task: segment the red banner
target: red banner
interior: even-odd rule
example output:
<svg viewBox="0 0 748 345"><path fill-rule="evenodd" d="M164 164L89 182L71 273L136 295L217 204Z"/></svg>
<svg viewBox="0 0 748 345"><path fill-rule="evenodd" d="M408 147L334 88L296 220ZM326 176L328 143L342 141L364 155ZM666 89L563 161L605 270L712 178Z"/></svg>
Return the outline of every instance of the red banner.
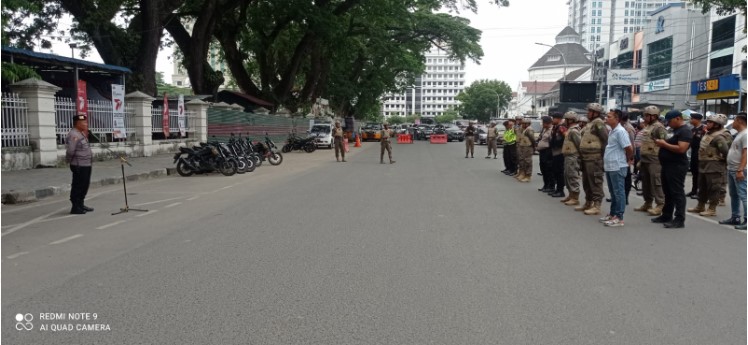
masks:
<svg viewBox="0 0 748 345"><path fill-rule="evenodd" d="M169 137L169 111L167 93L164 93L163 105L162 120L163 131L165 138L165 139Z"/></svg>
<svg viewBox="0 0 748 345"><path fill-rule="evenodd" d="M76 107L76 115L83 115L88 117L88 104L87 99L86 82L83 80L78 80L77 84Z"/></svg>

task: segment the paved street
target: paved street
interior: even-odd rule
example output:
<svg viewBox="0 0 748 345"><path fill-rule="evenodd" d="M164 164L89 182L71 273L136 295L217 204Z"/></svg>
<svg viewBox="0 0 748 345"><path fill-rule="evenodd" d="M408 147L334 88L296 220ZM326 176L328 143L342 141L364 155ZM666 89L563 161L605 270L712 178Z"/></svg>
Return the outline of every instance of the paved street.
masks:
<svg viewBox="0 0 748 345"><path fill-rule="evenodd" d="M689 215L685 229L673 230L650 224L649 217L631 211L641 201L632 195L624 228L605 228L592 216L585 216L536 191L543 182L537 174L531 184L522 184L497 172L503 168L502 160L484 159L485 146L476 147L476 159L463 159L464 144L431 145L418 141L412 145L394 145L395 165L379 165L379 143L364 143L364 148L353 148L347 163L336 163L330 150L287 154L281 166L264 165L249 175L167 177L128 184L130 206L151 210L109 216L124 205L121 185L92 189L87 203L97 211L83 216L68 215L69 203L64 196L2 208L2 337L9 344L600 344L746 344L746 233ZM33 330L16 330L18 313L32 315ZM70 320L69 313L96 313L96 320ZM77 331L78 324L103 324L101 331ZM41 313L65 313L55 320L40 320ZM729 207L720 207L718 220L729 216Z"/></svg>

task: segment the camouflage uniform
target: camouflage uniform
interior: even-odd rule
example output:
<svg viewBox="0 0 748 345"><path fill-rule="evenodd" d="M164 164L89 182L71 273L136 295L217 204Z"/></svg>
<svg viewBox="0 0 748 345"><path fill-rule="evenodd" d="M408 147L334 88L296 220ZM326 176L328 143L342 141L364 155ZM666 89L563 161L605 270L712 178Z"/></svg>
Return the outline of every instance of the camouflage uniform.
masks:
<svg viewBox="0 0 748 345"><path fill-rule="evenodd" d="M517 179L521 182L530 182L532 175L532 157L535 150L535 144L534 131L530 125L530 120L526 119L523 124L527 124L528 126L522 129L521 133L518 137L518 163L519 163Z"/></svg>
<svg viewBox="0 0 748 345"><path fill-rule="evenodd" d="M689 212L698 212L703 216L715 216L718 203L721 196L721 188L727 168L726 161L727 154L732 142L732 138L729 132L724 129L724 125L727 120L726 116L722 114L717 114L709 117L707 121L711 121L721 125L718 130L713 129L702 137L699 150L698 207L688 209ZM704 209L708 201L708 210Z"/></svg>
<svg viewBox="0 0 748 345"><path fill-rule="evenodd" d="M659 152L660 148L655 143L655 139L666 139L666 128L658 121L653 121L646 126L642 131L642 141L640 151L640 170L644 203L641 207L635 209L635 211L647 212L651 215L656 216L660 215L665 202L664 197L661 180L661 165L659 159ZM651 207L654 198L655 207ZM659 114L659 109L654 107L657 111Z"/></svg>
<svg viewBox="0 0 748 345"><path fill-rule="evenodd" d="M589 215L599 214L602 200L604 198L603 183L604 170L603 163L603 156L605 148L607 144L608 134L604 121L601 119L602 107L598 104L593 103L588 106L588 113L596 113L599 115L589 122L583 129L581 135L580 152L582 160L583 184L583 188L585 192L585 197L588 201L587 207L584 207L580 210Z"/></svg>
<svg viewBox="0 0 748 345"><path fill-rule="evenodd" d="M566 186L569 191L569 198L561 201L566 205L579 205L580 183L580 163L579 148L581 141L581 134L579 124L573 123L566 132L564 142L562 148L562 152L564 156L564 175ZM563 116L573 122L576 122L577 114L572 112L568 112Z"/></svg>
<svg viewBox="0 0 748 345"><path fill-rule="evenodd" d="M346 162L345 158L344 141L344 133L343 129L339 127L340 123L338 121L332 131L333 136L334 140L334 144L336 160L340 162L340 158L342 155L342 162Z"/></svg>
<svg viewBox="0 0 748 345"><path fill-rule="evenodd" d="M380 147L381 145L380 156L380 164L385 164L383 159L385 150L387 151L389 159L390 164L394 164L396 162L392 158L391 138L394 137L394 133L386 124L384 128L381 132Z"/></svg>

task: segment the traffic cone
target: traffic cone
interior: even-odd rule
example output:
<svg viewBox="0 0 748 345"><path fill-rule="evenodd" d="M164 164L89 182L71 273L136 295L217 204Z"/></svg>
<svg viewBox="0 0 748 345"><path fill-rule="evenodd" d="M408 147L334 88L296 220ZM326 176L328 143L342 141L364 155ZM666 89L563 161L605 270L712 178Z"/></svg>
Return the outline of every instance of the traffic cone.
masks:
<svg viewBox="0 0 748 345"><path fill-rule="evenodd" d="M356 135L356 141L354 147L361 147L361 144L360 139L358 135Z"/></svg>

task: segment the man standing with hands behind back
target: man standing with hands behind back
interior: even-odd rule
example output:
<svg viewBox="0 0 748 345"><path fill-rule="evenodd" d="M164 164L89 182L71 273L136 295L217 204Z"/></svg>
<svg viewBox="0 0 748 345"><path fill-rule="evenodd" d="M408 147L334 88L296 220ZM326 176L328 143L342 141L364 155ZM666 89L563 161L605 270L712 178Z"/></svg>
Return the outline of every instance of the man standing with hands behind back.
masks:
<svg viewBox="0 0 748 345"><path fill-rule="evenodd" d="M344 140L344 132L340 125L341 125L339 121L335 121L335 126L332 131L334 143L336 160L340 163L340 156L342 156L342 161L346 163L345 157Z"/></svg>
<svg viewBox="0 0 748 345"><path fill-rule="evenodd" d="M383 123L383 129L381 132L381 139L380 164L384 164L383 158L385 150L387 151L389 159L390 164L394 164L396 162L392 158L392 150L390 138L394 137L394 131L392 131L387 123Z"/></svg>
<svg viewBox="0 0 748 345"><path fill-rule="evenodd" d="M472 158L474 158L474 144L476 129L473 121L469 121L469 125L465 130L465 137L466 153L465 158L468 158L468 154Z"/></svg>
<svg viewBox="0 0 748 345"><path fill-rule="evenodd" d="M94 209L84 205L84 200L87 194L89 187L92 168L92 152L87 138L88 132L88 124L86 115L77 115L73 117L74 127L68 134L66 140L66 160L69 164L72 172L72 181L70 195L70 200L72 204L71 214L83 214L94 211Z"/></svg>
<svg viewBox="0 0 748 345"><path fill-rule="evenodd" d="M664 193L664 204L661 215L650 220L654 223L663 223L665 228L683 228L685 220L686 201L685 188L685 180L689 167L688 158L686 153L689 149L693 134L687 127L681 113L676 110L671 110L666 115L666 120L673 131L673 135L668 140L656 139L655 143L660 149L658 154L661 170L662 189Z"/></svg>

